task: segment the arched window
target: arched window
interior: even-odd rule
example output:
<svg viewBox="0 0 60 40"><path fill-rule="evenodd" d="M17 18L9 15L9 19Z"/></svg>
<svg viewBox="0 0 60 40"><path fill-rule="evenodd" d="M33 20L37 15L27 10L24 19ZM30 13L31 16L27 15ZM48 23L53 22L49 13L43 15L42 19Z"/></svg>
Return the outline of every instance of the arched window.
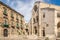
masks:
<svg viewBox="0 0 60 40"><path fill-rule="evenodd" d="M60 28L60 22L58 22L57 27L58 28Z"/></svg>
<svg viewBox="0 0 60 40"><path fill-rule="evenodd" d="M8 30L6 29L4 29L3 33L4 37L7 37L8 35Z"/></svg>

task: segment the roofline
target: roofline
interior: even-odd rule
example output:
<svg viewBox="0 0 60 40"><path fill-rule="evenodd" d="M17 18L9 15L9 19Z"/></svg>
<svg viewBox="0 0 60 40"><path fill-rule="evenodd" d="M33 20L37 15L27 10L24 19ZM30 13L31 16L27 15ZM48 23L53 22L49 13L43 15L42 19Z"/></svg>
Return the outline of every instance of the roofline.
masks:
<svg viewBox="0 0 60 40"><path fill-rule="evenodd" d="M12 10L17 13L23 17L24 17L24 16L12 8L6 4L0 1L0 5L1 4Z"/></svg>
<svg viewBox="0 0 60 40"><path fill-rule="evenodd" d="M37 1L33 4L38 3L43 3L47 4L56 6L60 6L60 5L52 4L47 2Z"/></svg>

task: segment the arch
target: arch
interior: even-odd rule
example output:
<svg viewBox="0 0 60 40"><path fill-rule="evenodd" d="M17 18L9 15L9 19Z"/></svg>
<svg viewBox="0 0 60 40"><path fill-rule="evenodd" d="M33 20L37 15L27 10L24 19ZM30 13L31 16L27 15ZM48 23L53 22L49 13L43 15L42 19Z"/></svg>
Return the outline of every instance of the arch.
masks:
<svg viewBox="0 0 60 40"><path fill-rule="evenodd" d="M57 23L57 28L60 28L60 22Z"/></svg>
<svg viewBox="0 0 60 40"><path fill-rule="evenodd" d="M8 30L6 29L4 29L3 32L4 37L7 37L8 35Z"/></svg>

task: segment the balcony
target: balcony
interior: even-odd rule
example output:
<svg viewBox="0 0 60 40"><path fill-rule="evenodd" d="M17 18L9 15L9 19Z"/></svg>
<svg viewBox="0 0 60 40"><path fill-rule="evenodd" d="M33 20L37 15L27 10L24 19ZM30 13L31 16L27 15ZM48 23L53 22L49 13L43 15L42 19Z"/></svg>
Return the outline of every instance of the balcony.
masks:
<svg viewBox="0 0 60 40"><path fill-rule="evenodd" d="M9 24L3 24L3 27L9 28Z"/></svg>

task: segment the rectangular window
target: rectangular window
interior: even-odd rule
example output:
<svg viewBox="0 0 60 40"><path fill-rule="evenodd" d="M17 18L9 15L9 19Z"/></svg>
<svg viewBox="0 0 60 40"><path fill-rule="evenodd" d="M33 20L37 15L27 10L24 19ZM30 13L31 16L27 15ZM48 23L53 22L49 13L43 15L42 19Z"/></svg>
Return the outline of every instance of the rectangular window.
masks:
<svg viewBox="0 0 60 40"><path fill-rule="evenodd" d="M5 24L7 24L7 20L5 20Z"/></svg>
<svg viewBox="0 0 60 40"><path fill-rule="evenodd" d="M7 9L5 7L4 10L3 14L7 16Z"/></svg>
<svg viewBox="0 0 60 40"><path fill-rule="evenodd" d="M37 23L39 21L38 18L38 16L36 16Z"/></svg>
<svg viewBox="0 0 60 40"><path fill-rule="evenodd" d="M18 22L16 26L17 28L18 29L19 29L19 25Z"/></svg>
<svg viewBox="0 0 60 40"><path fill-rule="evenodd" d="M35 27L34 26L35 34L37 34L37 28Z"/></svg>
<svg viewBox="0 0 60 40"><path fill-rule="evenodd" d="M28 29L25 29L28 35L29 35L29 33Z"/></svg>
<svg viewBox="0 0 60 40"><path fill-rule="evenodd" d="M23 24L21 19L21 21L21 28L22 26Z"/></svg>
<svg viewBox="0 0 60 40"><path fill-rule="evenodd" d="M43 30L43 36L45 36L45 30Z"/></svg>
<svg viewBox="0 0 60 40"><path fill-rule="evenodd" d="M33 18L33 22L35 23L35 18Z"/></svg>
<svg viewBox="0 0 60 40"><path fill-rule="evenodd" d="M22 21L21 19L21 23L22 25Z"/></svg>
<svg viewBox="0 0 60 40"><path fill-rule="evenodd" d="M23 28L23 20L21 16L20 18L20 24L22 30Z"/></svg>
<svg viewBox="0 0 60 40"><path fill-rule="evenodd" d="M16 13L16 20L18 20L18 15Z"/></svg>
<svg viewBox="0 0 60 40"><path fill-rule="evenodd" d="M43 14L43 18L45 18L45 14Z"/></svg>
<svg viewBox="0 0 60 40"><path fill-rule="evenodd" d="M14 30L15 29L13 21L11 22L11 26Z"/></svg>
<svg viewBox="0 0 60 40"><path fill-rule="evenodd" d="M4 21L4 27L7 27L8 29L9 25L6 19Z"/></svg>
<svg viewBox="0 0 60 40"><path fill-rule="evenodd" d="M60 17L60 13L57 13L57 17Z"/></svg>
<svg viewBox="0 0 60 40"><path fill-rule="evenodd" d="M14 18L13 13L11 10L11 17Z"/></svg>

